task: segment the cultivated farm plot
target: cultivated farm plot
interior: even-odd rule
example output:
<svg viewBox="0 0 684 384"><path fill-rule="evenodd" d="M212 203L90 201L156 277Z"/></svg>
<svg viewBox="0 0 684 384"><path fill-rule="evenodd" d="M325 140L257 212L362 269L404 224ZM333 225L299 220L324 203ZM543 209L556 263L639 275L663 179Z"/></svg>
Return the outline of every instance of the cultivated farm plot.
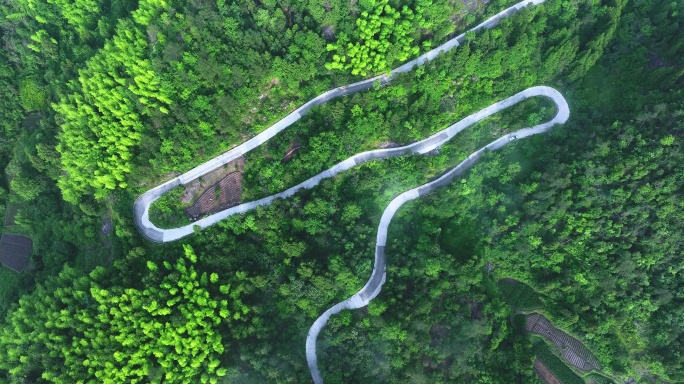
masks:
<svg viewBox="0 0 684 384"><path fill-rule="evenodd" d="M533 288L526 284L516 280L508 278L499 280L498 285L499 291L504 299L511 307L515 311L529 311L543 308L543 304L537 292Z"/></svg>
<svg viewBox="0 0 684 384"><path fill-rule="evenodd" d="M241 203L242 199L242 172L233 172L226 176L212 187L208 188L197 200L192 206L186 209L187 214L191 220L196 220L206 214L217 212Z"/></svg>
<svg viewBox="0 0 684 384"><path fill-rule="evenodd" d="M533 365L534 369L541 381L542 381L546 384L562 384L550 370L543 364L539 358L535 358Z"/></svg>
<svg viewBox="0 0 684 384"><path fill-rule="evenodd" d="M31 239L25 236L7 234L3 234L0 240L0 262L4 266L17 272L21 272L25 269L29 262L29 259L33 251L33 244Z"/></svg>
<svg viewBox="0 0 684 384"><path fill-rule="evenodd" d="M536 356L536 360L539 360L542 365L546 368L559 383L564 384L585 384L585 381L563 362L559 357L552 353L548 346L543 341L539 340L533 345L533 350ZM553 383L552 381L548 381L545 383ZM535 371L536 369L536 363L535 365Z"/></svg>
<svg viewBox="0 0 684 384"><path fill-rule="evenodd" d="M555 328L551 322L542 315L538 313L534 313L527 316L526 323L526 331L533 333L538 334L551 341L556 345L566 361L581 370L585 371L600 370L600 365L594 355L581 342L560 329Z"/></svg>
<svg viewBox="0 0 684 384"><path fill-rule="evenodd" d="M230 174L234 172L243 172L244 169L245 157L240 157L223 165L205 174L198 178L191 181L184 185L184 189L180 199L181 203L186 204L192 204L198 199L207 188L210 188Z"/></svg>
<svg viewBox="0 0 684 384"><path fill-rule="evenodd" d="M615 381L607 377L597 373L591 373L590 375L586 376L586 378L587 384L617 384Z"/></svg>

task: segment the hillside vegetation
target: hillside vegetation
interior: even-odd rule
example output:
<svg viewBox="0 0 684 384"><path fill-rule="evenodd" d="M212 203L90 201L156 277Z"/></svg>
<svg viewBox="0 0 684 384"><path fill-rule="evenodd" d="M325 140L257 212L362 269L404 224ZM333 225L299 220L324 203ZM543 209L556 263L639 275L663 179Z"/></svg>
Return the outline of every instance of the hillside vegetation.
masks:
<svg viewBox="0 0 684 384"><path fill-rule="evenodd" d="M203 1L125 0L0 0L0 165L12 178L0 187L0 202L18 209L11 232L31 236L35 247L30 268L0 285L0 381L12 383L55 382L268 382L285 383L310 381L303 343L311 323L326 309L357 291L370 275L377 224L385 207L397 194L431 180L487 142L511 131L544 121L555 112L547 100L529 100L470 128L433 154L367 163L271 206L230 218L173 244L155 245L142 238L133 224L132 201L144 191L248 139L320 93L396 67L514 3L501 0L463 3L449 0ZM465 44L383 87L345 97L316 108L283 133L246 156L243 185L243 201L279 192L359 151L417 141L487 106L535 84L556 87L570 103L571 120L545 134L516 142L486 156L460 180L400 209L388 231L387 280L380 295L366 308L333 316L318 338L318 363L326 382L417 383L475 382L509 383L534 381L533 360L541 347L511 324L512 311L541 307L554 325L577 337L595 354L605 375L647 383L684 381L684 215L682 167L684 160L684 3L660 0L549 1L506 18L498 27L468 35ZM504 300L510 288L496 283L507 277L526 284L514 293L531 297ZM170 196L158 210L167 214L181 205ZM289 162L280 161L295 140L302 146ZM563 376L564 368L547 358L548 368Z"/></svg>

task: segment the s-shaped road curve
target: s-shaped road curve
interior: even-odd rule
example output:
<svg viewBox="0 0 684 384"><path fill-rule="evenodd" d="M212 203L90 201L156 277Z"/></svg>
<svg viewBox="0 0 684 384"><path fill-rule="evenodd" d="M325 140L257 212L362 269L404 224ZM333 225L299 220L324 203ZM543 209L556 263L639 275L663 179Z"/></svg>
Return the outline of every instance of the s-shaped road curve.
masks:
<svg viewBox="0 0 684 384"><path fill-rule="evenodd" d="M319 333L331 316L345 309L357 309L365 306L380 293L381 287L385 281L385 249L388 227L393 217L400 207L407 202L428 194L440 187L450 184L452 180L474 165L485 151L499 149L512 141L545 132L557 124L566 123L570 113L567 102L559 92L552 88L543 86L529 88L506 99L498 102L471 115L451 126L426 139L410 145L386 150L371 151L354 156L330 169L336 168L348 162L366 161L370 158L378 158L408 154L424 154L442 145L464 129L491 115L531 97L542 96L550 98L557 105L557 112L554 118L546 123L522 129L503 136L472 153L462 162L435 180L404 192L392 200L382 214L377 233L373 271L365 286L354 295L325 311L312 325L306 338L306 356L313 380L317 384L322 384L323 380L317 365L316 342ZM396 154L386 155L387 151L396 151Z"/></svg>
<svg viewBox="0 0 684 384"><path fill-rule="evenodd" d="M191 224L171 229L160 229L149 220L149 207L157 199L177 186L183 185L237 158L259 146L298 120L312 107L324 104L333 99L358 92L371 89L377 80L383 86L402 73L411 71L415 66L420 66L433 59L443 52L447 52L465 42L465 32L415 59L396 68L389 73L328 91L311 100L248 141L200 165L181 175L147 191L137 198L134 204L134 220L141 233L150 241L160 243L174 241L194 233L194 227L206 228L232 215L244 213L257 207L270 204L276 199L289 197L302 188L312 188L323 179L330 177L353 166L351 158L315 176L304 182L281 193L230 208L203 218ZM474 32L495 26L503 19L528 6L535 6L544 2L544 0L524 0L489 18L470 30ZM365 154L371 159L408 154L411 152L402 152L392 149L385 156ZM433 135L429 140L437 135Z"/></svg>
<svg viewBox="0 0 684 384"><path fill-rule="evenodd" d="M549 122L508 134L492 142L470 155L462 162L437 179L401 194L391 201L383 213L378 228L373 272L364 287L354 295L324 312L312 325L306 338L306 354L313 381L317 384L324 383L317 365L316 342L318 335L331 315L336 314L345 309L355 309L365 306L378 295L385 280L385 247L388 227L395 213L405 203L425 195L442 186L447 185L456 177L475 164L486 150L496 150L514 140L545 132L556 124L563 124L569 117L569 107L562 95L553 88L542 86L530 88L492 105L421 141L402 147L364 152L351 157L299 184L283 192L251 202L241 204L206 217L192 224L172 229L160 229L149 221L149 206L161 196L177 186L183 185L212 170L243 155L262 144L298 120L311 108L339 97L370 89L377 80L384 86L400 73L404 73L433 59L442 52L450 51L464 41L466 34L461 34L442 45L384 75L334 89L316 97L253 138L227 152L212 159L175 178L144 193L134 202L134 216L136 225L144 236L151 241L160 243L174 241L194 233L194 227L206 228L232 215L244 213L257 207L268 205L279 198L287 198L303 188L310 189L326 178L332 177L356 165L375 159L414 154L424 154L438 148L462 130L481 120L530 97L543 96L553 99L558 109L556 116ZM495 26L504 18L529 5L537 6L545 0L524 0L519 3L502 11L470 30L474 31Z"/></svg>

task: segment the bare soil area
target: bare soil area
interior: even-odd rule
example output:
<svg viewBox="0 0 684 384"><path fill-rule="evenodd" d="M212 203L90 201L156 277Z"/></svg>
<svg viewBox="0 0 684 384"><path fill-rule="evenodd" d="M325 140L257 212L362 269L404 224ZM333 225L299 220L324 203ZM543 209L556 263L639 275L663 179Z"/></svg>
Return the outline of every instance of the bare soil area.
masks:
<svg viewBox="0 0 684 384"><path fill-rule="evenodd" d="M241 157L222 166L217 168L210 172L190 182L185 185L185 190L181 198L183 204L195 203L199 198L209 187L214 186L220 181L233 172L237 172L242 173L244 168L244 157Z"/></svg>
<svg viewBox="0 0 684 384"><path fill-rule="evenodd" d="M400 146L399 144L391 141L387 141L379 144L377 147L379 149L394 148Z"/></svg>
<svg viewBox="0 0 684 384"><path fill-rule="evenodd" d="M301 148L301 143L297 140L295 138L295 140L291 142L290 146L283 157L282 157L281 161L285 163L290 161L294 156Z"/></svg>
<svg viewBox="0 0 684 384"><path fill-rule="evenodd" d="M214 213L236 205L241 203L242 181L242 172L236 171L229 174L209 188L205 190L193 205L185 210L189 218L194 221L206 214Z"/></svg>

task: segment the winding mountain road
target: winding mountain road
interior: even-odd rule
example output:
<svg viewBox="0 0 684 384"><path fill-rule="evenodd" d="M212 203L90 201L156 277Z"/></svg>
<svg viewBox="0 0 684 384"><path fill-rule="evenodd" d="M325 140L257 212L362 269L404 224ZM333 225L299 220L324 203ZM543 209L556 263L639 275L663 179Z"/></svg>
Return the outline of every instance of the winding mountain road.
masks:
<svg viewBox="0 0 684 384"><path fill-rule="evenodd" d="M153 242L161 243L174 241L194 233L194 227L206 228L232 215L247 212L259 206L269 205L276 199L289 197L301 188L313 188L323 179L330 177L353 166L351 158L325 171L298 185L278 194L254 201L245 203L205 217L191 224L176 228L168 229L157 228L149 219L149 207L157 199L174 188L185 184L239 157L264 143L299 119L315 106L324 104L331 100L354 93L371 89L377 80L383 86L402 73L409 72L416 66L420 66L433 59L443 52L448 52L465 41L465 32L428 52L396 68L389 73L328 91L311 100L248 141L198 166L183 174L147 191L137 198L134 204L134 218L136 226L147 239ZM482 29L496 26L500 21L527 6L535 6L544 2L544 0L524 0L489 18L469 31L475 32ZM370 159L409 154L411 152L400 152L393 148L394 152L385 156L373 155L369 152L355 156L368 156L367 160L354 163L358 164ZM426 140L434 139L435 135Z"/></svg>
<svg viewBox="0 0 684 384"><path fill-rule="evenodd" d="M453 125L424 140L407 146L385 150L371 151L354 156L335 166L331 170L347 162L359 163L375 158L381 158L406 154L423 154L441 146L459 132L491 115L531 97L540 96L550 98L557 105L557 113L553 119L543 124L521 129L503 136L472 153L462 162L435 180L404 192L393 199L384 211L378 226L373 271L365 286L354 295L325 311L312 325L307 336L306 345L306 356L313 380L317 384L324 383L317 365L316 342L319 333L326 323L330 316L346 309L357 309L365 306L378 295L385 280L385 249L388 227L393 217L400 207L407 202L428 194L440 187L450 184L452 180L474 165L485 151L499 149L512 141L545 132L557 124L566 123L570 113L568 104L562 95L554 89L546 86L537 86L525 90L465 118Z"/></svg>
<svg viewBox="0 0 684 384"><path fill-rule="evenodd" d="M385 249L388 227L394 215L403 204L428 194L438 188L449 184L455 178L474 165L485 151L499 149L512 141L545 132L557 124L566 123L570 113L567 102L559 92L547 86L531 87L481 110L421 141L401 147L368 151L353 156L295 186L284 191L258 200L241 204L203 218L189 225L170 229L157 228L149 219L149 207L157 199L175 187L185 184L237 158L259 146L298 120L314 106L324 104L333 99L372 88L376 81L383 85L388 83L399 74L406 72L433 59L441 53L455 48L465 40L465 34L461 34L438 47L386 74L328 91L311 100L255 137L171 180L145 192L134 202L134 216L136 225L144 236L151 241L161 243L174 241L194 233L194 227L206 228L232 215L245 213L259 206L269 205L277 199L290 197L302 189L311 189L324 179L329 178L367 161L391 157L427 153L441 146L464 129L494 114L531 97L543 96L550 99L556 104L557 112L553 119L545 123L507 134L481 148L437 179L413 189L404 192L392 200L383 213L378 226L373 271L367 283L355 294L325 311L312 325L306 338L306 358L314 383L321 384L323 380L317 364L316 343L318 335L331 316L345 309L357 309L365 306L379 294L385 281ZM475 31L495 26L503 19L527 6L541 4L545 0L525 0L491 17L471 30Z"/></svg>

